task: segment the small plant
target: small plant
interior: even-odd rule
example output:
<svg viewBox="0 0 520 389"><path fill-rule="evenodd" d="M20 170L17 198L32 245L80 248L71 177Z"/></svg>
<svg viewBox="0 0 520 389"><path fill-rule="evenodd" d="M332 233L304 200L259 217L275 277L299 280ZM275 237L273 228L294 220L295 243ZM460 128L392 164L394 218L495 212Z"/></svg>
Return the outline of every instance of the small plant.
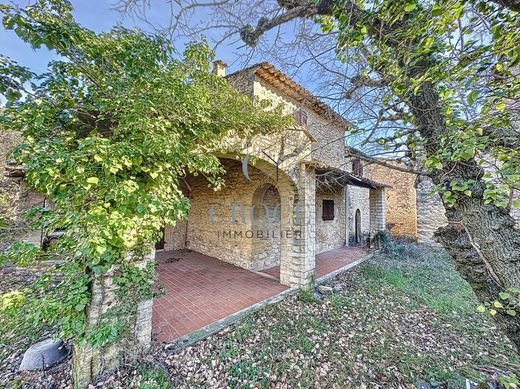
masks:
<svg viewBox="0 0 520 389"><path fill-rule="evenodd" d="M168 375L167 371L163 369L153 365L143 364L144 365L139 365L137 369L139 373L138 378L131 383L132 387L136 387L140 389L166 389L171 388L171 384Z"/></svg>
<svg viewBox="0 0 520 389"><path fill-rule="evenodd" d="M268 379L265 375L266 370L257 368L253 363L249 362L243 362L241 361L236 363L231 367L229 372L231 377L228 379L228 383L229 387L234 388L268 388Z"/></svg>
<svg viewBox="0 0 520 389"><path fill-rule="evenodd" d="M477 306L477 311L482 312L488 312L493 316L500 312L505 313L513 317L517 315L520 308L520 288L510 288L505 291L499 293L499 299L490 302L486 302L478 307Z"/></svg>
<svg viewBox="0 0 520 389"><path fill-rule="evenodd" d="M298 300L306 304L310 304L315 303L321 301L316 297L315 297L312 290L305 290L298 294Z"/></svg>
<svg viewBox="0 0 520 389"><path fill-rule="evenodd" d="M409 238L398 238L394 237L387 232L379 232L374 239L374 241L377 241L378 246L382 252L384 254L392 259L400 260L413 259L419 256L420 252L416 244L414 244L413 240Z"/></svg>
<svg viewBox="0 0 520 389"><path fill-rule="evenodd" d="M499 383L505 387L505 389L515 389L520 387L520 382L518 377L513 373L512 373L508 376L503 376L499 378Z"/></svg>
<svg viewBox="0 0 520 389"><path fill-rule="evenodd" d="M236 337L237 340L242 341L250 335L251 335L252 331L252 321L250 317L247 317L246 319L237 326L235 331Z"/></svg>
<svg viewBox="0 0 520 389"><path fill-rule="evenodd" d="M333 293L330 298L331 303L334 308L341 308L348 307L349 303L349 298L340 294L336 293Z"/></svg>

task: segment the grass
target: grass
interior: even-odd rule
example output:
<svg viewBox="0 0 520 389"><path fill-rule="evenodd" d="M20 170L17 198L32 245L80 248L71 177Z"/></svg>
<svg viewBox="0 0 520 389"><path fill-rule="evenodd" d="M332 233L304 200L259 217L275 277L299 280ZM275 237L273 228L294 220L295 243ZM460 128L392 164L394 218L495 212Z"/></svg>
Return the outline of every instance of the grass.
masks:
<svg viewBox="0 0 520 389"><path fill-rule="evenodd" d="M135 370L137 375L128 378L127 383L129 387L141 389L167 389L171 388L171 384L168 373L165 369L162 369L155 365L149 364L140 364Z"/></svg>
<svg viewBox="0 0 520 389"><path fill-rule="evenodd" d="M443 251L432 248L393 242L385 252L330 281L334 291L319 299L310 290L288 298L277 304L268 306L221 332L173 354L167 354L158 349L153 359L121 370L107 388L234 388L415 388L418 380L435 381L451 388L464 388L465 377L478 381L520 372L520 357L506 338L497 331L492 321L484 314L476 313L479 304L469 286L455 271ZM22 388L25 383L14 377Z"/></svg>
<svg viewBox="0 0 520 389"><path fill-rule="evenodd" d="M222 379L231 387L248 388L277 386L309 388L360 387L380 388L414 387L419 379L451 384L454 388L463 386L465 377L479 381L486 379L488 371L495 371L497 376L520 370L520 358L502 334L498 333L490 319L474 310L478 303L469 286L454 270L445 254L439 250L409 245L376 257L331 282L341 291L326 295L321 301L308 292L303 292L276 305L268 307L253 315L224 334L216 335L187 350L180 351L170 363L176 387L199 387L209 376L217 382ZM201 365L194 364L199 378L188 382L183 378L194 374L182 361L201 360ZM210 356L214 349L222 350L216 367Z"/></svg>

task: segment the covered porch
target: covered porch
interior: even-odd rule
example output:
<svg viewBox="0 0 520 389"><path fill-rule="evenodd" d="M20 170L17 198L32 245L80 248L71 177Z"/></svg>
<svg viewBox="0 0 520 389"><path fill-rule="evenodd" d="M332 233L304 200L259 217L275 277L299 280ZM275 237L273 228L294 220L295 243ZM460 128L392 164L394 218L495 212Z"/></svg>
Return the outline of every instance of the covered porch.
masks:
<svg viewBox="0 0 520 389"><path fill-rule="evenodd" d="M290 289L279 282L279 266L266 269L261 272L244 269L218 259L189 250L159 251L156 256L158 264L159 282L167 290L164 296L153 302L153 331L161 342L169 343L183 336L202 329L211 324ZM352 264L366 255L365 249L357 247L343 247L316 255L316 279Z"/></svg>

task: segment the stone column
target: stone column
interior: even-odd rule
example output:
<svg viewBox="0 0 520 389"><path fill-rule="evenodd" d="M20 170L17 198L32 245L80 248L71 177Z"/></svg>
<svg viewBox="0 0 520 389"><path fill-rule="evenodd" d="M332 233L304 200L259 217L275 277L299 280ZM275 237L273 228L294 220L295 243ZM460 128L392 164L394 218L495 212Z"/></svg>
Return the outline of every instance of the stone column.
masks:
<svg viewBox="0 0 520 389"><path fill-rule="evenodd" d="M281 283L289 286L303 288L310 288L314 282L315 258L315 172L313 168L302 163L300 167L297 186L299 191L295 197L294 204L291 247L292 251L289 263L281 263L280 280Z"/></svg>
<svg viewBox="0 0 520 389"><path fill-rule="evenodd" d="M385 192L384 188L374 190L376 189L370 189L369 193L370 215L370 241L379 232L385 231L386 227L386 215L385 196Z"/></svg>
<svg viewBox="0 0 520 389"><path fill-rule="evenodd" d="M94 348L87 342L81 344L77 342L73 344L73 356L72 361L74 388L87 388L91 380L103 373L117 368L122 359L130 360L149 350L151 343L152 309L153 300L146 300L138 303L135 313L122 319L129 321L129 336L125 338L99 348ZM113 279L116 270L114 267L106 273L94 279L91 290L91 299L86 314L86 328L99 326L105 320L115 320L102 318L104 314L115 304L117 304L116 289ZM151 253L142 261L135 265L144 268L150 260L154 260L155 250L152 249Z"/></svg>

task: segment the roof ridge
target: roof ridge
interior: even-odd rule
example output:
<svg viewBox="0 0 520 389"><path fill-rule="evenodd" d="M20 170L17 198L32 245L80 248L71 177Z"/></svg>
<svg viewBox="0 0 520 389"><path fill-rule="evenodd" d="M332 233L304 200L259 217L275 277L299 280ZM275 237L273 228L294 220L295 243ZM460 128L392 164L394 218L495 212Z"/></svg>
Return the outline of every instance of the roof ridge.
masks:
<svg viewBox="0 0 520 389"><path fill-rule="evenodd" d="M317 97L306 88L281 71L275 66L267 61L263 61L232 73L225 77L230 77L245 72L252 71L266 82L270 83L273 87L277 88L280 85L275 85L269 80L256 72L261 69L269 73L273 76L278 78L280 82L286 85L289 90L283 92L288 95L288 96L297 100L294 95L292 97L290 91L292 91L301 96L303 102L307 102L307 105L317 113L323 115L329 116L328 119L331 119L336 122L349 127L353 125L349 121Z"/></svg>

